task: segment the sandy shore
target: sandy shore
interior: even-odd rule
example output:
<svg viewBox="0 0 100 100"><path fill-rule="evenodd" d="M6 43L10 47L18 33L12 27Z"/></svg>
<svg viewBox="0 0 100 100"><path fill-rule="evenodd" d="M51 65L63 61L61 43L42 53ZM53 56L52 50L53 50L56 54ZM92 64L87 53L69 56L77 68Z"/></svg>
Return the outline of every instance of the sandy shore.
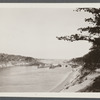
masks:
<svg viewBox="0 0 100 100"><path fill-rule="evenodd" d="M70 83L79 75L80 75L79 71L78 70L82 67L78 68L77 70L77 68L73 70L74 69L70 68L71 69L63 79L58 85L55 85L57 86L53 88L50 92L66 92L64 91L68 89L66 89L67 84L70 88Z"/></svg>
<svg viewBox="0 0 100 100"><path fill-rule="evenodd" d="M55 87L50 90L50 92L60 92L63 88L64 90L64 88L68 83L69 85L70 79L71 76L72 78L72 69L71 71L67 73L67 75L63 78L64 79L60 81L59 84L58 83Z"/></svg>

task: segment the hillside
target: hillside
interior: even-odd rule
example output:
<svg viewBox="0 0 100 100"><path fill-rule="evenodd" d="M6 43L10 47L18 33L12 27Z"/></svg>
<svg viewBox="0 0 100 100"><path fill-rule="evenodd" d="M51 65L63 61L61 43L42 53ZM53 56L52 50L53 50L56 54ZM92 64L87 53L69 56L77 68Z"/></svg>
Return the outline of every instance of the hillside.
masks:
<svg viewBox="0 0 100 100"><path fill-rule="evenodd" d="M77 57L79 58L74 58L68 61L67 63L72 63L80 65L83 65L84 63L84 58L82 57Z"/></svg>
<svg viewBox="0 0 100 100"><path fill-rule="evenodd" d="M2 53L0 53L0 67L2 68L3 67L16 66L27 66L38 65L42 62L40 62L36 59L31 57L27 57L18 55L10 55Z"/></svg>
<svg viewBox="0 0 100 100"><path fill-rule="evenodd" d="M68 79L68 80L65 87L62 90L62 92L100 92L100 57L99 59L100 55L100 49L96 49L89 52L89 53L80 58L76 58L75 60L75 58L70 60L69 63L73 63L74 66L76 63L80 65L78 67L74 67L71 74L67 77L70 77L70 79ZM83 63L83 64L80 63L84 62Z"/></svg>

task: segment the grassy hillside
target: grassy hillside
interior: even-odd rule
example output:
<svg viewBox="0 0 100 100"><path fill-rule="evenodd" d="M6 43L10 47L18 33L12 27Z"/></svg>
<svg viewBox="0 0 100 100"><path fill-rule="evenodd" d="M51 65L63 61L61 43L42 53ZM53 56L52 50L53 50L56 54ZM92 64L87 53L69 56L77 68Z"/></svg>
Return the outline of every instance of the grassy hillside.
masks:
<svg viewBox="0 0 100 100"><path fill-rule="evenodd" d="M40 62L36 59L31 57L27 57L18 55L10 55L2 53L0 53L0 67L4 67L15 66L25 66L23 65L28 66L34 65L38 65L42 62Z"/></svg>
<svg viewBox="0 0 100 100"><path fill-rule="evenodd" d="M84 68L92 70L94 70L98 68L100 68L100 49L99 48L91 51L83 57L85 63L86 63L84 67Z"/></svg>
<svg viewBox="0 0 100 100"><path fill-rule="evenodd" d="M69 62L70 63L72 63L72 65L78 64L82 66L80 67L76 67L77 70L75 70L72 72L72 76L71 78L72 80L69 85L66 86L66 89L62 90L64 91L79 92L100 92L100 85L99 87L100 83L100 48L95 48L97 49L92 50L87 54L82 57L78 58L71 59Z"/></svg>
<svg viewBox="0 0 100 100"><path fill-rule="evenodd" d="M83 57L78 57L80 58L74 58L68 61L70 64L70 62L75 63L81 65L85 62L84 61Z"/></svg>
<svg viewBox="0 0 100 100"><path fill-rule="evenodd" d="M70 63L76 64L80 64L78 65L84 66L82 67L86 70L87 69L91 71L93 71L97 69L98 68L100 68L100 49L95 49L93 50L92 50L87 54L82 57L76 58L74 58L70 60L69 61L68 63L72 62Z"/></svg>

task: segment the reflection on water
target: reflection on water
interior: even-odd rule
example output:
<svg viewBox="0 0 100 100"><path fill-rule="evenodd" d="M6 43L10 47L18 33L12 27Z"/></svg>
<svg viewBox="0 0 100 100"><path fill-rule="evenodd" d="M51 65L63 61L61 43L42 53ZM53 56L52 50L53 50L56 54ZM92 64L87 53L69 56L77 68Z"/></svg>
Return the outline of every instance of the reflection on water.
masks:
<svg viewBox="0 0 100 100"><path fill-rule="evenodd" d="M0 92L47 92L52 88L55 86L65 77L66 73L70 71L70 68L57 68L53 69L43 68L37 69L37 67L36 66L32 66L28 67L29 66L24 66L22 67L17 67L1 68L0 71Z"/></svg>

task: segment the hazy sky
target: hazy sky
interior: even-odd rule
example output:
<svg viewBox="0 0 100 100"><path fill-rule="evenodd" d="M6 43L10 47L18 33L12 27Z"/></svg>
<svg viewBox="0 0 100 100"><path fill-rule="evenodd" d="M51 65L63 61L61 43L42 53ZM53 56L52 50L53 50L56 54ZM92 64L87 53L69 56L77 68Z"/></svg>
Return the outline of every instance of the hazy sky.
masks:
<svg viewBox="0 0 100 100"><path fill-rule="evenodd" d="M65 59L82 56L88 52L91 45L90 43L81 41L82 42L74 42L60 41L56 39L56 36L63 36L68 34L77 33L77 28L87 25L88 24L84 22L84 18L89 16L89 13L79 12L72 11L75 9L67 8L23 8L0 8L0 53L4 53L21 55L30 56L38 58L52 58Z"/></svg>

